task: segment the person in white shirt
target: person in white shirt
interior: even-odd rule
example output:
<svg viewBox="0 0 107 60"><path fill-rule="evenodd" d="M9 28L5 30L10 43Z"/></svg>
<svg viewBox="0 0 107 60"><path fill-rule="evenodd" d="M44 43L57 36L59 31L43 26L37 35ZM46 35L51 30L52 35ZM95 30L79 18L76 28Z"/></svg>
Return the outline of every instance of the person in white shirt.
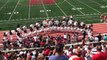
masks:
<svg viewBox="0 0 107 60"><path fill-rule="evenodd" d="M75 21L74 24L74 26L77 26L77 23L79 22Z"/></svg>
<svg viewBox="0 0 107 60"><path fill-rule="evenodd" d="M40 28L40 23L36 22L35 25L35 26L37 29Z"/></svg>
<svg viewBox="0 0 107 60"><path fill-rule="evenodd" d="M45 28L46 26L47 28L48 24L49 19L45 20L42 22L42 23Z"/></svg>
<svg viewBox="0 0 107 60"><path fill-rule="evenodd" d="M84 26L84 22L81 22L80 25L82 28Z"/></svg>
<svg viewBox="0 0 107 60"><path fill-rule="evenodd" d="M38 41L39 36L38 38L38 36L35 36L33 37L35 42Z"/></svg>
<svg viewBox="0 0 107 60"><path fill-rule="evenodd" d="M66 22L64 21L62 21L62 25L65 26L66 24Z"/></svg>
<svg viewBox="0 0 107 60"><path fill-rule="evenodd" d="M58 26L59 25L59 21L57 20L55 21L54 22L55 26Z"/></svg>
<svg viewBox="0 0 107 60"><path fill-rule="evenodd" d="M69 26L71 26L73 22L72 20L69 20L68 23Z"/></svg>
<svg viewBox="0 0 107 60"><path fill-rule="evenodd" d="M95 36L94 40L96 41L94 42L99 42L99 40L97 36Z"/></svg>
<svg viewBox="0 0 107 60"><path fill-rule="evenodd" d="M52 19L51 21L50 19L48 23L50 27L53 25Z"/></svg>
<svg viewBox="0 0 107 60"><path fill-rule="evenodd" d="M70 16L70 19L73 20L73 16Z"/></svg>

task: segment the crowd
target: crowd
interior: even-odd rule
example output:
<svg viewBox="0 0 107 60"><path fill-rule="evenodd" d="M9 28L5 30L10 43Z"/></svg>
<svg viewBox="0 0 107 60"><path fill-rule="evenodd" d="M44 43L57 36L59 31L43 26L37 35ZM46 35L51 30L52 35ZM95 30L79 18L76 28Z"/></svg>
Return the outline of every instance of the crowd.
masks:
<svg viewBox="0 0 107 60"><path fill-rule="evenodd" d="M43 47L42 49L26 50L17 51L11 52L0 53L1 58L3 58L5 60L96 60L100 59L105 60L107 56L106 55L107 51L106 50L106 44L102 44L97 42L100 42L103 38L106 42L107 40L107 35L102 36L101 34L96 35L93 35L93 25L91 24L86 24L83 22L79 22L81 21L74 20L73 16L68 16L70 17L62 17L62 18L58 20L54 18L45 20L41 22L36 22L35 24L31 24L29 27L23 26L21 27L19 24L15 30L11 30L7 32L4 33L3 42L3 50L12 49L14 49L19 48L17 49L26 48L32 48ZM81 40L83 42L82 45L73 46L73 45L69 47L63 47L67 44L74 44L72 43L79 41L77 40ZM96 44L85 45L85 41L88 40L91 42L96 42L98 43ZM52 36L48 34L55 33L60 33L59 32L63 33L62 35L58 35ZM14 35L16 35L16 39L13 39ZM56 46L57 47L52 47L52 46Z"/></svg>
<svg viewBox="0 0 107 60"><path fill-rule="evenodd" d="M89 44L81 45L77 45L65 46L64 44L60 44L60 43L55 46L57 47L52 47L48 46L44 48L40 49L28 50L27 49L19 51L4 52L0 52L0 58L1 58L0 60L106 60L107 58L107 45L106 45L107 43L97 43Z"/></svg>

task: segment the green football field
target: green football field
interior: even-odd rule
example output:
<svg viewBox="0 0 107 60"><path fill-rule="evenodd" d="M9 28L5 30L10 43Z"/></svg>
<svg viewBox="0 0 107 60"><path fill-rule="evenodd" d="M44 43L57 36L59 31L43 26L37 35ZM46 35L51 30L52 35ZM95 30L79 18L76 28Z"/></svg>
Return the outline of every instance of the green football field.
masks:
<svg viewBox="0 0 107 60"><path fill-rule="evenodd" d="M54 4L43 4L43 3L39 5L34 5L30 6L29 4L29 0L0 0L0 30L5 30L16 29L14 28L18 25L16 24L20 24L22 26L24 25L29 26L29 24L34 23L37 21L42 21L44 19L56 17L54 18L60 18L62 16L66 16L73 15L76 21L77 20L84 21L86 23L98 23L100 22L100 18L99 17L101 13L107 13L107 0L56 0L56 3Z"/></svg>

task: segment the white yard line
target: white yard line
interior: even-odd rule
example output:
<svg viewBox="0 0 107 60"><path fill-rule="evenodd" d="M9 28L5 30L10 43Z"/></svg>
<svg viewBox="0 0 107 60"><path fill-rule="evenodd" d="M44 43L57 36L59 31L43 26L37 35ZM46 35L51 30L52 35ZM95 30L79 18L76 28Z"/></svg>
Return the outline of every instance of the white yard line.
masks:
<svg viewBox="0 0 107 60"><path fill-rule="evenodd" d="M31 0L29 0L29 6L28 15L28 19L30 19L31 12L29 11L31 11L31 7L30 6Z"/></svg>
<svg viewBox="0 0 107 60"><path fill-rule="evenodd" d="M44 4L42 0L41 1L42 5L45 11L45 12L48 20L49 16L46 9Z"/></svg>
<svg viewBox="0 0 107 60"><path fill-rule="evenodd" d="M86 16L93 16L93 17L99 15L98 13L94 13L94 14L85 14ZM28 19L25 18L25 19L15 19L10 21L19 21L20 20L20 21L23 21L25 20L28 21ZM30 19L46 19L46 17L40 17L40 18L30 18ZM81 18L84 18L82 16L84 16L84 15L73 15L77 17L81 17ZM0 22L3 22L3 21L9 21L9 20L0 20ZM52 17L49 17L49 18L52 18ZM56 16L57 18L58 16ZM107 14L107 13L106 13ZM61 17L61 16L60 16ZM54 18L54 17L53 17ZM85 17L84 17L85 18Z"/></svg>
<svg viewBox="0 0 107 60"><path fill-rule="evenodd" d="M95 3L99 5L103 5L93 0L90 0L90 1Z"/></svg>
<svg viewBox="0 0 107 60"><path fill-rule="evenodd" d="M101 12L94 8L90 6L85 3L80 1L81 0L76 0L79 2L84 5L85 5L90 8L99 13L101 13Z"/></svg>
<svg viewBox="0 0 107 60"><path fill-rule="evenodd" d="M102 0L103 2L107 2L106 0Z"/></svg>
<svg viewBox="0 0 107 60"><path fill-rule="evenodd" d="M20 1L21 0L18 0L18 1L14 9L13 10L13 11L8 20L11 20L12 17Z"/></svg>
<svg viewBox="0 0 107 60"><path fill-rule="evenodd" d="M66 0L67 3L71 6L75 8L77 8L75 6ZM77 9L75 9L83 15L84 15L86 14L81 11Z"/></svg>
<svg viewBox="0 0 107 60"><path fill-rule="evenodd" d="M59 5L55 2L55 4L61 11L66 17L68 15L63 11Z"/></svg>
<svg viewBox="0 0 107 60"><path fill-rule="evenodd" d="M0 11L6 6L9 1L10 0L6 0L8 1L0 8Z"/></svg>
<svg viewBox="0 0 107 60"><path fill-rule="evenodd" d="M59 5L64 3L66 1L64 0L61 2L56 3Z"/></svg>

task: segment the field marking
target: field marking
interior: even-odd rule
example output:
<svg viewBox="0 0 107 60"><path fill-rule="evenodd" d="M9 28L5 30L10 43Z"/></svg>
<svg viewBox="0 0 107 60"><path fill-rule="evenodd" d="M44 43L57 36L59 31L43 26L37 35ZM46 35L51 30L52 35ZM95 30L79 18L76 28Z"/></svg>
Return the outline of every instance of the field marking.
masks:
<svg viewBox="0 0 107 60"><path fill-rule="evenodd" d="M0 20L0 22L7 21L21 21L25 20L28 21L28 19L24 18L22 19L18 19L6 20ZM90 14L85 14L85 16L92 16L92 17L100 15L99 13L92 13ZM46 19L46 17L39 17L37 18L30 18L33 19ZM79 17L81 17L83 18L84 16L85 19L84 15L77 15L79 14L73 16ZM54 16L57 17L62 17L60 16ZM48 17L51 18L55 18L53 17ZM105 14L107 14L106 12ZM83 16L83 17L82 17L82 16Z"/></svg>
<svg viewBox="0 0 107 60"><path fill-rule="evenodd" d="M67 15L61 8L56 2L57 1L54 1L56 6L58 7L65 16L67 16Z"/></svg>
<svg viewBox="0 0 107 60"><path fill-rule="evenodd" d="M66 1L64 0L62 2L56 3L59 5L64 3Z"/></svg>
<svg viewBox="0 0 107 60"><path fill-rule="evenodd" d="M18 0L18 1L14 9L13 10L13 11L8 20L11 20L12 17L14 12L16 9L20 1L21 0Z"/></svg>
<svg viewBox="0 0 107 60"><path fill-rule="evenodd" d="M31 12L29 11L31 11L31 7L30 6L31 0L28 1L30 1L29 4L28 15L28 19L30 19Z"/></svg>
<svg viewBox="0 0 107 60"><path fill-rule="evenodd" d="M10 0L6 0L8 1L0 8L0 11L6 6L9 1Z"/></svg>
<svg viewBox="0 0 107 60"><path fill-rule="evenodd" d="M85 3L78 0L75 1L77 1L90 8L99 13L101 13L101 12L94 8Z"/></svg>
<svg viewBox="0 0 107 60"><path fill-rule="evenodd" d="M28 19L24 18L22 19L18 19L6 20L0 20L0 22L7 21L24 21L24 20L28 21ZM85 14L86 16L90 16L94 17L100 15L99 13L93 13L95 14L91 13L93 14ZM78 19L78 17L81 18L79 17L83 18L87 18L83 16L85 15L73 15L76 16ZM31 19L46 19L46 17L40 17L38 18L29 18ZM60 16L54 16L57 18L58 17L62 17ZM53 17L48 17L51 18L55 18ZM107 14L107 13L106 12L106 14ZM43 20L41 20L41 21L42 21Z"/></svg>
<svg viewBox="0 0 107 60"><path fill-rule="evenodd" d="M66 0L67 3L71 6L75 8L77 8L75 6ZM81 11L77 9L75 10L79 11L82 15L84 15L86 14Z"/></svg>
<svg viewBox="0 0 107 60"><path fill-rule="evenodd" d="M95 3L99 5L103 5L93 0L90 0L90 1Z"/></svg>
<svg viewBox="0 0 107 60"><path fill-rule="evenodd" d="M102 6L99 7L104 6L103 4L97 2L97 1L93 1L94 2ZM107 5L105 0L104 2L106 5L105 6ZM91 1L92 1L92 0Z"/></svg>
<svg viewBox="0 0 107 60"><path fill-rule="evenodd" d="M102 0L103 2L107 2L106 0Z"/></svg>
<svg viewBox="0 0 107 60"><path fill-rule="evenodd" d="M42 0L41 1L42 5L45 11L47 18L48 19L49 19L49 15L48 14L44 4Z"/></svg>

